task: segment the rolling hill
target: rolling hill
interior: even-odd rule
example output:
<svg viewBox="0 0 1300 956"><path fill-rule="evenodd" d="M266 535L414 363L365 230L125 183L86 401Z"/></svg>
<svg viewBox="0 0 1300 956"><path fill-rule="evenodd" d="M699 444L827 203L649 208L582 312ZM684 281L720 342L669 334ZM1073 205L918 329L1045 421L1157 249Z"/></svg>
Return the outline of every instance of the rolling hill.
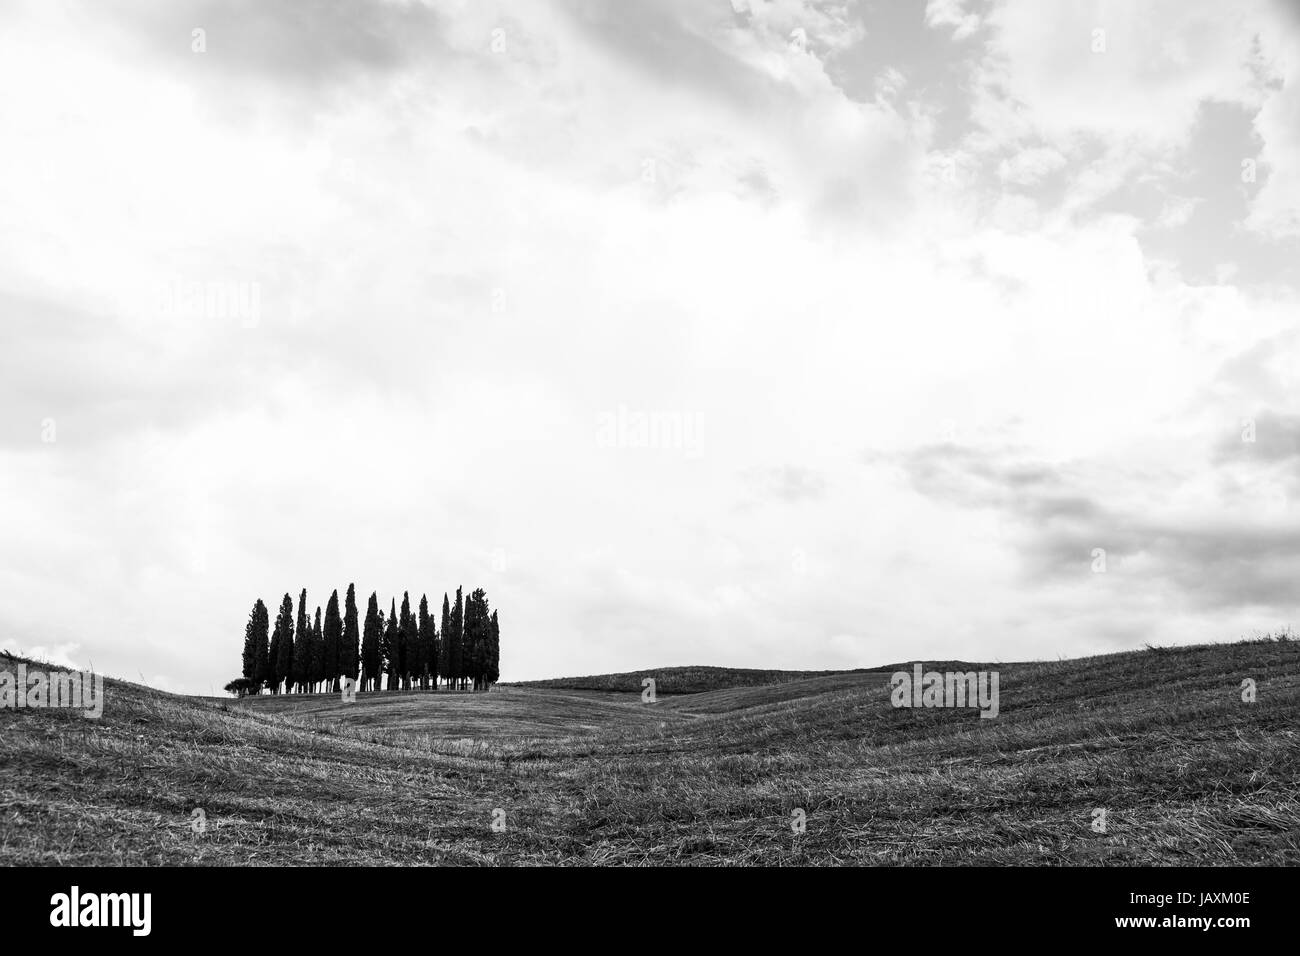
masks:
<svg viewBox="0 0 1300 956"><path fill-rule="evenodd" d="M1132 652L1078 660L1001 665L999 718L982 719L971 709L896 709L889 704L889 668L808 676L786 671L766 685L690 667L679 693L643 705L639 674L574 679L568 686L501 686L486 694L362 694L353 705L329 696L222 701L178 696L112 680L102 720L57 710L0 710L0 863L387 864L1157 864L1300 863L1300 641L1263 640ZM1255 681L1256 702L1243 702L1241 684Z"/></svg>
<svg viewBox="0 0 1300 956"><path fill-rule="evenodd" d="M518 682L505 686L512 686L559 690L580 690L625 693L629 692L642 693L644 679L651 676L655 681L657 695L692 694L721 689L775 685L825 676L867 672L863 671L790 671L699 666L654 668L640 671Z"/></svg>

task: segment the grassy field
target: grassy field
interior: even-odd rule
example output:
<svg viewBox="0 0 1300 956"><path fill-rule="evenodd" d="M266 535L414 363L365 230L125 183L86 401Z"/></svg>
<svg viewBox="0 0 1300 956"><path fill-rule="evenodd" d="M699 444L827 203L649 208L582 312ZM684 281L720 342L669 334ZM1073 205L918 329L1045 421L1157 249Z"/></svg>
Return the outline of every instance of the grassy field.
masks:
<svg viewBox="0 0 1300 956"><path fill-rule="evenodd" d="M754 684L749 673L686 667L681 683L658 679L678 669L497 688L487 694L361 694L354 705L330 696L222 701L174 696L126 682L110 682L102 720L57 710L0 710L0 864L390 864L1169 864L1300 863L1300 641L1266 641L1152 650L1061 662L1000 664L1000 717L982 720L970 709L895 710L889 703L889 668L808 676L782 672L773 682ZM667 699L642 704L640 678L653 675ZM1257 702L1241 701L1244 678L1256 681ZM802 813L806 829L797 835L790 824ZM1093 829L1104 809L1105 833Z"/></svg>
<svg viewBox="0 0 1300 956"><path fill-rule="evenodd" d="M640 694L643 689L643 679L653 677L657 695L692 694L728 688L765 686L800 681L816 677L860 673L865 671L790 671L696 666L661 668L644 671L562 678L517 683L512 686L559 690L577 690Z"/></svg>

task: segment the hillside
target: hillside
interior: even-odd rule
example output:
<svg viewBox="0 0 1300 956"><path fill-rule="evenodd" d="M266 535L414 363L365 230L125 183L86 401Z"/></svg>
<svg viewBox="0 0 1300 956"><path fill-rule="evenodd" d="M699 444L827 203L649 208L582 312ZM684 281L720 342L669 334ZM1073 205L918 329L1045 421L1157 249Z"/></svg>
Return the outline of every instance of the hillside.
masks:
<svg viewBox="0 0 1300 956"><path fill-rule="evenodd" d="M345 703L338 694L264 696L239 702L210 699L219 706L230 705L251 709L261 714L289 717L317 725L385 732L435 733L441 738L467 738L498 741L504 738L521 738L571 736L609 727L628 727L661 719L649 710L578 692L549 692L526 688L497 687L490 693L409 691L401 692L358 693L356 703Z"/></svg>
<svg viewBox="0 0 1300 956"><path fill-rule="evenodd" d="M723 689L764 686L804 680L811 678L864 672L860 671L791 671L700 666L654 668L640 671L518 682L508 685L546 689L597 691L642 694L644 678L650 677L655 680L656 695L692 694Z"/></svg>
<svg viewBox="0 0 1300 956"><path fill-rule="evenodd" d="M101 721L57 710L0 710L0 863L787 864L1153 864L1300 863L1300 642L1257 641L1126 653L1080 660L1001 665L1000 717L988 721L965 709L895 709L889 704L888 669L793 679L759 687L728 686L649 704L578 691L502 686L487 694L364 695L353 705L321 698L217 701L175 696L112 680ZM1242 679L1256 681L1257 702L1241 701ZM807 830L796 837L789 822L800 810ZM196 807L204 811L205 833L191 829ZM1093 830L1097 810L1105 810L1106 832Z"/></svg>

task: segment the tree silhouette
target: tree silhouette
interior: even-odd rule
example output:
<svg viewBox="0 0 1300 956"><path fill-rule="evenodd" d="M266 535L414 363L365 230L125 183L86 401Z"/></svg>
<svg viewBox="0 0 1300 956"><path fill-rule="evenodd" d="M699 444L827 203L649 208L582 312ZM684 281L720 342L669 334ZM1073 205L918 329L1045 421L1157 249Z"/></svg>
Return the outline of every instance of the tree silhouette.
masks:
<svg viewBox="0 0 1300 956"><path fill-rule="evenodd" d="M313 644L313 638L308 619L306 602L307 593L305 587L300 594L296 621L292 671L290 678L296 693L305 692L310 672L310 667Z"/></svg>
<svg viewBox="0 0 1300 956"><path fill-rule="evenodd" d="M272 675L271 683L273 694L279 693L280 682L285 682L287 691L292 672L293 646L293 603L291 594L285 593L276 620L274 636L271 643L273 662L271 671Z"/></svg>
<svg viewBox="0 0 1300 956"><path fill-rule="evenodd" d="M386 690L398 690L397 660L399 635L395 597L390 604L390 610L386 623L381 646L382 650L386 675Z"/></svg>
<svg viewBox="0 0 1300 956"><path fill-rule="evenodd" d="M418 630L416 664L416 675L421 689L427 689L428 683L430 652L430 646L432 642L432 621L428 612L428 601L426 595L422 595L420 600L417 621Z"/></svg>
<svg viewBox="0 0 1300 956"><path fill-rule="evenodd" d="M437 674L447 680L450 687L450 654L451 614L448 596L445 592L441 614L441 622L439 630Z"/></svg>
<svg viewBox="0 0 1300 956"><path fill-rule="evenodd" d="M326 608L324 628L325 652L325 680L331 684L325 690L335 692L339 690L338 679L341 673L342 663L341 651L342 639L342 621L340 616L337 588L332 593Z"/></svg>
<svg viewBox="0 0 1300 956"><path fill-rule="evenodd" d="M453 606L451 616L450 634L451 648L449 655L450 669L453 685L458 689L463 689L465 673L463 656L463 628L464 606L461 586L456 589L456 600Z"/></svg>
<svg viewBox="0 0 1300 956"><path fill-rule="evenodd" d="M415 629L414 620L410 608L409 593L405 592L401 608L399 623L399 631L397 643L398 655L398 664L397 668L402 690L409 690L415 639Z"/></svg>
<svg viewBox="0 0 1300 956"><path fill-rule="evenodd" d="M430 685L433 690L437 691L440 645L441 641L439 631L434 616L430 613L428 621L428 631L426 648L428 659L428 669Z"/></svg>
<svg viewBox="0 0 1300 956"><path fill-rule="evenodd" d="M492 610L486 672L485 676L488 689L499 680L499 626L497 610Z"/></svg>
<svg viewBox="0 0 1300 956"><path fill-rule="evenodd" d="M259 597L252 608L246 628L243 656L243 677L249 684L250 693L258 693L264 679L269 653L268 641L269 615L263 602Z"/></svg>
<svg viewBox="0 0 1300 956"><path fill-rule="evenodd" d="M357 679L360 660L360 633L354 584L349 584L346 596L340 660L341 673L344 678Z"/></svg>
<svg viewBox="0 0 1300 956"><path fill-rule="evenodd" d="M404 592L400 613L394 596L387 616L379 607L376 591L370 595L363 629L358 623L355 584L349 584L342 616L337 589L332 592L324 612L317 605L313 625L307 615L307 589L300 592L295 623L293 598L285 593L272 632L266 606L259 598L254 604L246 624L242 656L243 676L229 688L233 692L258 693L264 685L274 693L309 693L340 690L340 677L360 678L361 690L381 691L381 675L387 673L387 690L437 689L440 680L445 680L449 689L487 690L499 680L499 621L482 588L475 588L466 598L463 587L457 587L454 604L444 591L440 628L429 610L427 595L421 595L416 613L412 611L409 592Z"/></svg>
<svg viewBox="0 0 1300 956"><path fill-rule="evenodd" d="M381 664L380 651L380 639L382 631L382 613L378 609L377 594L372 592L368 604L361 650L362 668L362 690L379 690L378 679Z"/></svg>
<svg viewBox="0 0 1300 956"><path fill-rule="evenodd" d="M326 678L325 655L325 645L322 626L322 613L319 605L315 612L312 634L311 682L313 692L319 691Z"/></svg>
<svg viewBox="0 0 1300 956"><path fill-rule="evenodd" d="M229 693L237 694L240 698L256 692L254 682L247 678L241 677L227 683L223 689Z"/></svg>
<svg viewBox="0 0 1300 956"><path fill-rule="evenodd" d="M462 640L462 656L465 675L471 682L474 690L480 690L485 668L486 645L490 624L485 593L482 588L472 591L466 603L464 626Z"/></svg>

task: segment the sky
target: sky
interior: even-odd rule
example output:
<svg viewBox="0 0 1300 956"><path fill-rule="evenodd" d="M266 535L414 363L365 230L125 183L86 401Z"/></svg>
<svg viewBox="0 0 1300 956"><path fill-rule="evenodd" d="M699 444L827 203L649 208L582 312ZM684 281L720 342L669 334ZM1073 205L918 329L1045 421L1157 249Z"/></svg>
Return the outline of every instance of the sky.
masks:
<svg viewBox="0 0 1300 956"><path fill-rule="evenodd" d="M3 0L0 20L0 647L185 693L212 693L236 675L250 606L307 588L311 609L355 581L361 602L484 588L501 621L503 681L693 664L830 670L926 659L1034 660L1239 638L1294 625L1300 593L1300 3L1295 0L980 0L809 3L802 0L643 0L621 4L281 0Z"/></svg>

